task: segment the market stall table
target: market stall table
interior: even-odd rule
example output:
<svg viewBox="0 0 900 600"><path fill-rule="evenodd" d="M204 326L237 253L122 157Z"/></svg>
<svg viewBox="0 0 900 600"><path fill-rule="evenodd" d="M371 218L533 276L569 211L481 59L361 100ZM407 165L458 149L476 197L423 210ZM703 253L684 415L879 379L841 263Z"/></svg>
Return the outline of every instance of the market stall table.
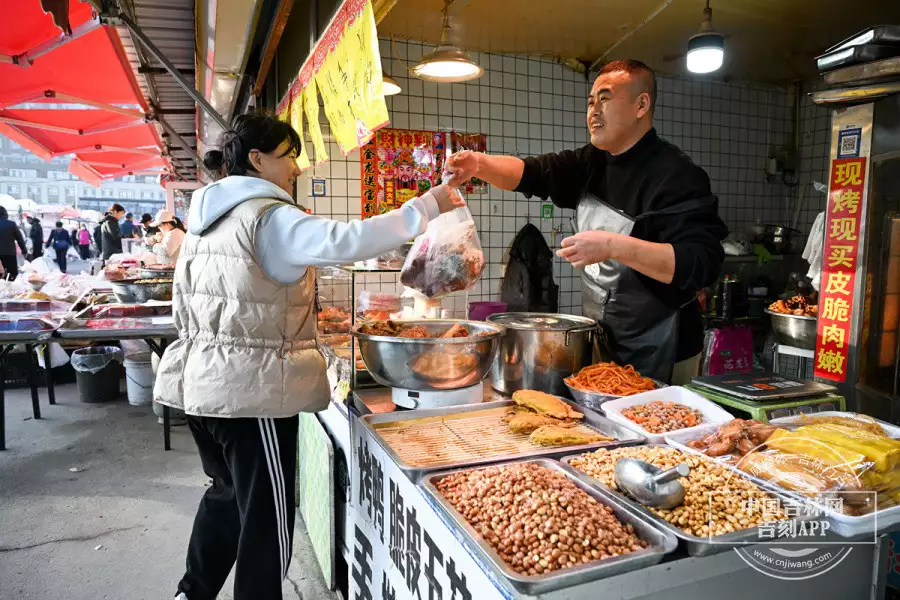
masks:
<svg viewBox="0 0 900 600"><path fill-rule="evenodd" d="M544 599L645 598L665 593L668 598L726 597L733 599L768 597L794 597L796 590L783 581L756 572L731 550L701 557L687 555L683 548L667 555L662 563L544 593L531 595L517 590L504 575L490 564L446 510L442 509L431 494L424 493L423 483L411 481L369 427L364 427L351 407L346 425L351 428L351 486L345 524L343 552L348 565L350 596L381 598L434 597L440 588L444 597L483 599L540 598ZM888 546L880 536L875 544L854 548L845 561L829 572L804 582L804 596L827 598L866 598L884 582L882 570ZM334 417L345 413L337 410L329 421L333 427ZM829 542L840 542L842 538L830 537Z"/></svg>
<svg viewBox="0 0 900 600"><path fill-rule="evenodd" d="M144 340L155 354L161 358L169 341L177 338L178 334L172 316L160 316L143 318L111 318L72 320L65 323L56 330L55 335L62 339L99 341L104 340ZM167 451L171 449L170 433L170 411L168 406L163 405L164 448Z"/></svg>
<svg viewBox="0 0 900 600"><path fill-rule="evenodd" d="M31 396L34 419L40 419L41 416L35 370L36 368L34 350L36 346L47 343L50 339L55 325L47 320L34 317L19 317L7 318L0 317L0 450L6 450L5 437L5 397L7 357L14 347L18 345L25 345L27 365L26 369ZM55 405L55 397L51 369L46 367L45 372L49 403Z"/></svg>

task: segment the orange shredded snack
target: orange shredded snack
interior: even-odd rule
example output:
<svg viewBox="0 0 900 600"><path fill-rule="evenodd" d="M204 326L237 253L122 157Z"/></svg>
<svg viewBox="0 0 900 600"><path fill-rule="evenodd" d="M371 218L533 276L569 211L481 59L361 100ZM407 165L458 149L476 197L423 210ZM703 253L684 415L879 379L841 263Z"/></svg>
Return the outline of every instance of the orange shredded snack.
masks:
<svg viewBox="0 0 900 600"><path fill-rule="evenodd" d="M618 396L629 396L642 392L656 389L656 384L650 379L639 374L631 364L623 367L611 362L603 362L585 367L576 374L568 377L565 381L572 387L580 390Z"/></svg>

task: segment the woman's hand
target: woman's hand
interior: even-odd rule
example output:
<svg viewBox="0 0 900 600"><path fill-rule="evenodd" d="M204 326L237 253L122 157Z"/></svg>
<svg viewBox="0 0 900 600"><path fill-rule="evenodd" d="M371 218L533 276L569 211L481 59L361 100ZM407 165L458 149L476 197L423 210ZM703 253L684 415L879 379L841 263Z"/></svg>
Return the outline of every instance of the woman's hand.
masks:
<svg viewBox="0 0 900 600"><path fill-rule="evenodd" d="M457 189L446 184L442 184L431 189L430 192L436 200L441 213L446 213L467 205Z"/></svg>

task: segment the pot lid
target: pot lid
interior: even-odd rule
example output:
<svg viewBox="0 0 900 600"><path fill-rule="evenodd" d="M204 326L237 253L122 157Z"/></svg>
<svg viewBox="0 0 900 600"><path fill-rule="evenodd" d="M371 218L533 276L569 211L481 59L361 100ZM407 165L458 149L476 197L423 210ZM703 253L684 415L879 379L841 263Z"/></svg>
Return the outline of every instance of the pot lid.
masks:
<svg viewBox="0 0 900 600"><path fill-rule="evenodd" d="M502 313L490 315L488 321L513 329L530 330L565 331L597 326L597 322L592 319L580 316L550 313L536 313L515 312L511 313Z"/></svg>

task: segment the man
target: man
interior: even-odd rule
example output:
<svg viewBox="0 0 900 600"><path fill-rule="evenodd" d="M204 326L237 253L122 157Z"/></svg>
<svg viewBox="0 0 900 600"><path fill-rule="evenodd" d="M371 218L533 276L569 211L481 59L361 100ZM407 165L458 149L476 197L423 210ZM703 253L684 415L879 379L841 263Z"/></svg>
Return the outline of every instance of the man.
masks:
<svg viewBox="0 0 900 600"><path fill-rule="evenodd" d="M141 236L145 238L145 239L156 235L160 230L156 227L152 227L151 224L153 221L153 216L148 213L144 213L141 217L140 224L141 222Z"/></svg>
<svg viewBox="0 0 900 600"><path fill-rule="evenodd" d="M563 240L559 255L582 270L584 314L603 322L616 361L634 365L643 375L683 384L697 373L704 332L696 292L717 278L724 256L720 243L728 231L717 215L717 199L712 194L707 174L676 147L658 137L652 123L656 99L655 73L640 61L624 60L610 63L601 69L588 98L587 122L592 143L582 148L524 159L465 151L449 158L446 169L465 179L475 176L498 187L553 200L558 207L576 209L577 234Z"/></svg>
<svg viewBox="0 0 900 600"><path fill-rule="evenodd" d="M121 238L130 238L134 237L135 229L135 225L133 221L133 214L129 212L125 216L125 221L120 225Z"/></svg>
<svg viewBox="0 0 900 600"><path fill-rule="evenodd" d="M35 217L29 216L28 219L30 225L28 233L32 243L31 261L43 255L43 228L39 219Z"/></svg>
<svg viewBox="0 0 900 600"><path fill-rule="evenodd" d="M24 237L21 230L15 222L9 219L8 210L4 207L0 206L0 261L4 273L3 278L10 280L15 280L18 275L18 262L16 252L16 244L21 250L23 257L27 254L27 248Z"/></svg>

